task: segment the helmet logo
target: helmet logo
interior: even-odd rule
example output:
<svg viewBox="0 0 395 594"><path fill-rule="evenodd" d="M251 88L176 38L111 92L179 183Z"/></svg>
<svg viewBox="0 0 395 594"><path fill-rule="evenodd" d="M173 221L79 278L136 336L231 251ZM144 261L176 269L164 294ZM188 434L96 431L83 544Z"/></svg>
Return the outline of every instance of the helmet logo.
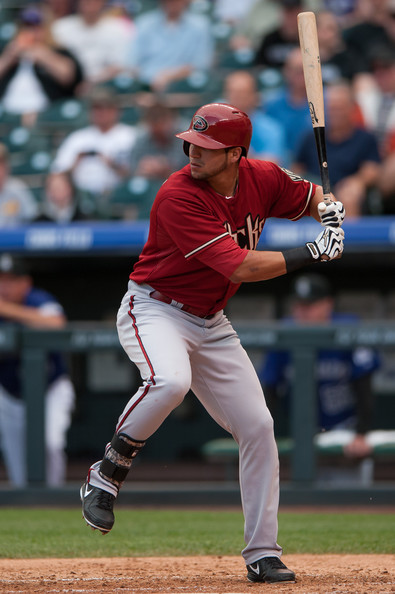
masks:
<svg viewBox="0 0 395 594"><path fill-rule="evenodd" d="M199 115L194 115L193 120L192 128L197 131L201 132L207 129L208 129L209 125L205 118Z"/></svg>

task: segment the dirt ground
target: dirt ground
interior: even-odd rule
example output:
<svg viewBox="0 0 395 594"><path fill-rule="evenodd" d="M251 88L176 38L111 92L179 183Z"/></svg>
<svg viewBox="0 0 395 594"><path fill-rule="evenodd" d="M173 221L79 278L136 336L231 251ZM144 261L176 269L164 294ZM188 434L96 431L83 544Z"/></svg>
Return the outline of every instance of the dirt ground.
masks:
<svg viewBox="0 0 395 594"><path fill-rule="evenodd" d="M61 592L80 593L123 593L144 594L168 593L255 594L267 592L274 594L373 594L395 593L395 557L391 555L305 555L285 555L283 561L298 574L296 583L280 584L253 584L247 581L243 562L240 557L210 556L199 557L84 559L47 559L19 560L0 559L0 592L13 593L56 593Z"/></svg>

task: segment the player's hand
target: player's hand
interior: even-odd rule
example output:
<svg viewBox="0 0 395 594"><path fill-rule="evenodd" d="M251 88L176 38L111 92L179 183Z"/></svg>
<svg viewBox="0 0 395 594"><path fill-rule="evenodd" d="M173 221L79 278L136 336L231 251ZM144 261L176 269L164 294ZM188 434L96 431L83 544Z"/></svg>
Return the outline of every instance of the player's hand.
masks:
<svg viewBox="0 0 395 594"><path fill-rule="evenodd" d="M343 203L339 201L331 201L329 202L320 202L318 205L318 212L321 220L321 224L324 226L340 227L344 221L345 215L345 209Z"/></svg>
<svg viewBox="0 0 395 594"><path fill-rule="evenodd" d="M306 246L309 250L314 261L327 261L341 257L344 247L343 243L344 237L344 233L343 229L336 227L326 226L320 233L316 239L312 242L306 243Z"/></svg>
<svg viewBox="0 0 395 594"><path fill-rule="evenodd" d="M357 434L350 443L344 446L344 452L347 457L354 458L362 458L368 456L372 453L372 448L366 439L364 435Z"/></svg>

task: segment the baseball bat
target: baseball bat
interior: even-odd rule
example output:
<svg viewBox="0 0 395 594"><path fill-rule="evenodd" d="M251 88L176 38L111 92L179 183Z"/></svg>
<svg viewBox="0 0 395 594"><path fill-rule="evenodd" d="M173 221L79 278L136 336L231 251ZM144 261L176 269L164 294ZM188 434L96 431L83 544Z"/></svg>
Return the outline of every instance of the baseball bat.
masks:
<svg viewBox="0 0 395 594"><path fill-rule="evenodd" d="M320 174L325 202L331 202L331 190L327 159L327 155L325 135L325 126L324 107L323 88L320 57L317 31L316 18L314 12L301 12L297 17L299 38L302 55L305 84L307 97L311 118L314 133L317 152L319 162Z"/></svg>

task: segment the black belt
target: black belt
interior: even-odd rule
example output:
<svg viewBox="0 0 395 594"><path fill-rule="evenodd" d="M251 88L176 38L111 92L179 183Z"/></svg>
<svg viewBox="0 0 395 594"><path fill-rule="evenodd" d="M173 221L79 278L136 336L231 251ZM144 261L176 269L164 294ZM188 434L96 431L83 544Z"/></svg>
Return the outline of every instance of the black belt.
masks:
<svg viewBox="0 0 395 594"><path fill-rule="evenodd" d="M192 308L187 305L183 305L178 307L181 310L201 318L206 319L212 319L215 314L211 314L207 315ZM173 300L156 290L152 291L149 296L154 299L171 305Z"/></svg>

